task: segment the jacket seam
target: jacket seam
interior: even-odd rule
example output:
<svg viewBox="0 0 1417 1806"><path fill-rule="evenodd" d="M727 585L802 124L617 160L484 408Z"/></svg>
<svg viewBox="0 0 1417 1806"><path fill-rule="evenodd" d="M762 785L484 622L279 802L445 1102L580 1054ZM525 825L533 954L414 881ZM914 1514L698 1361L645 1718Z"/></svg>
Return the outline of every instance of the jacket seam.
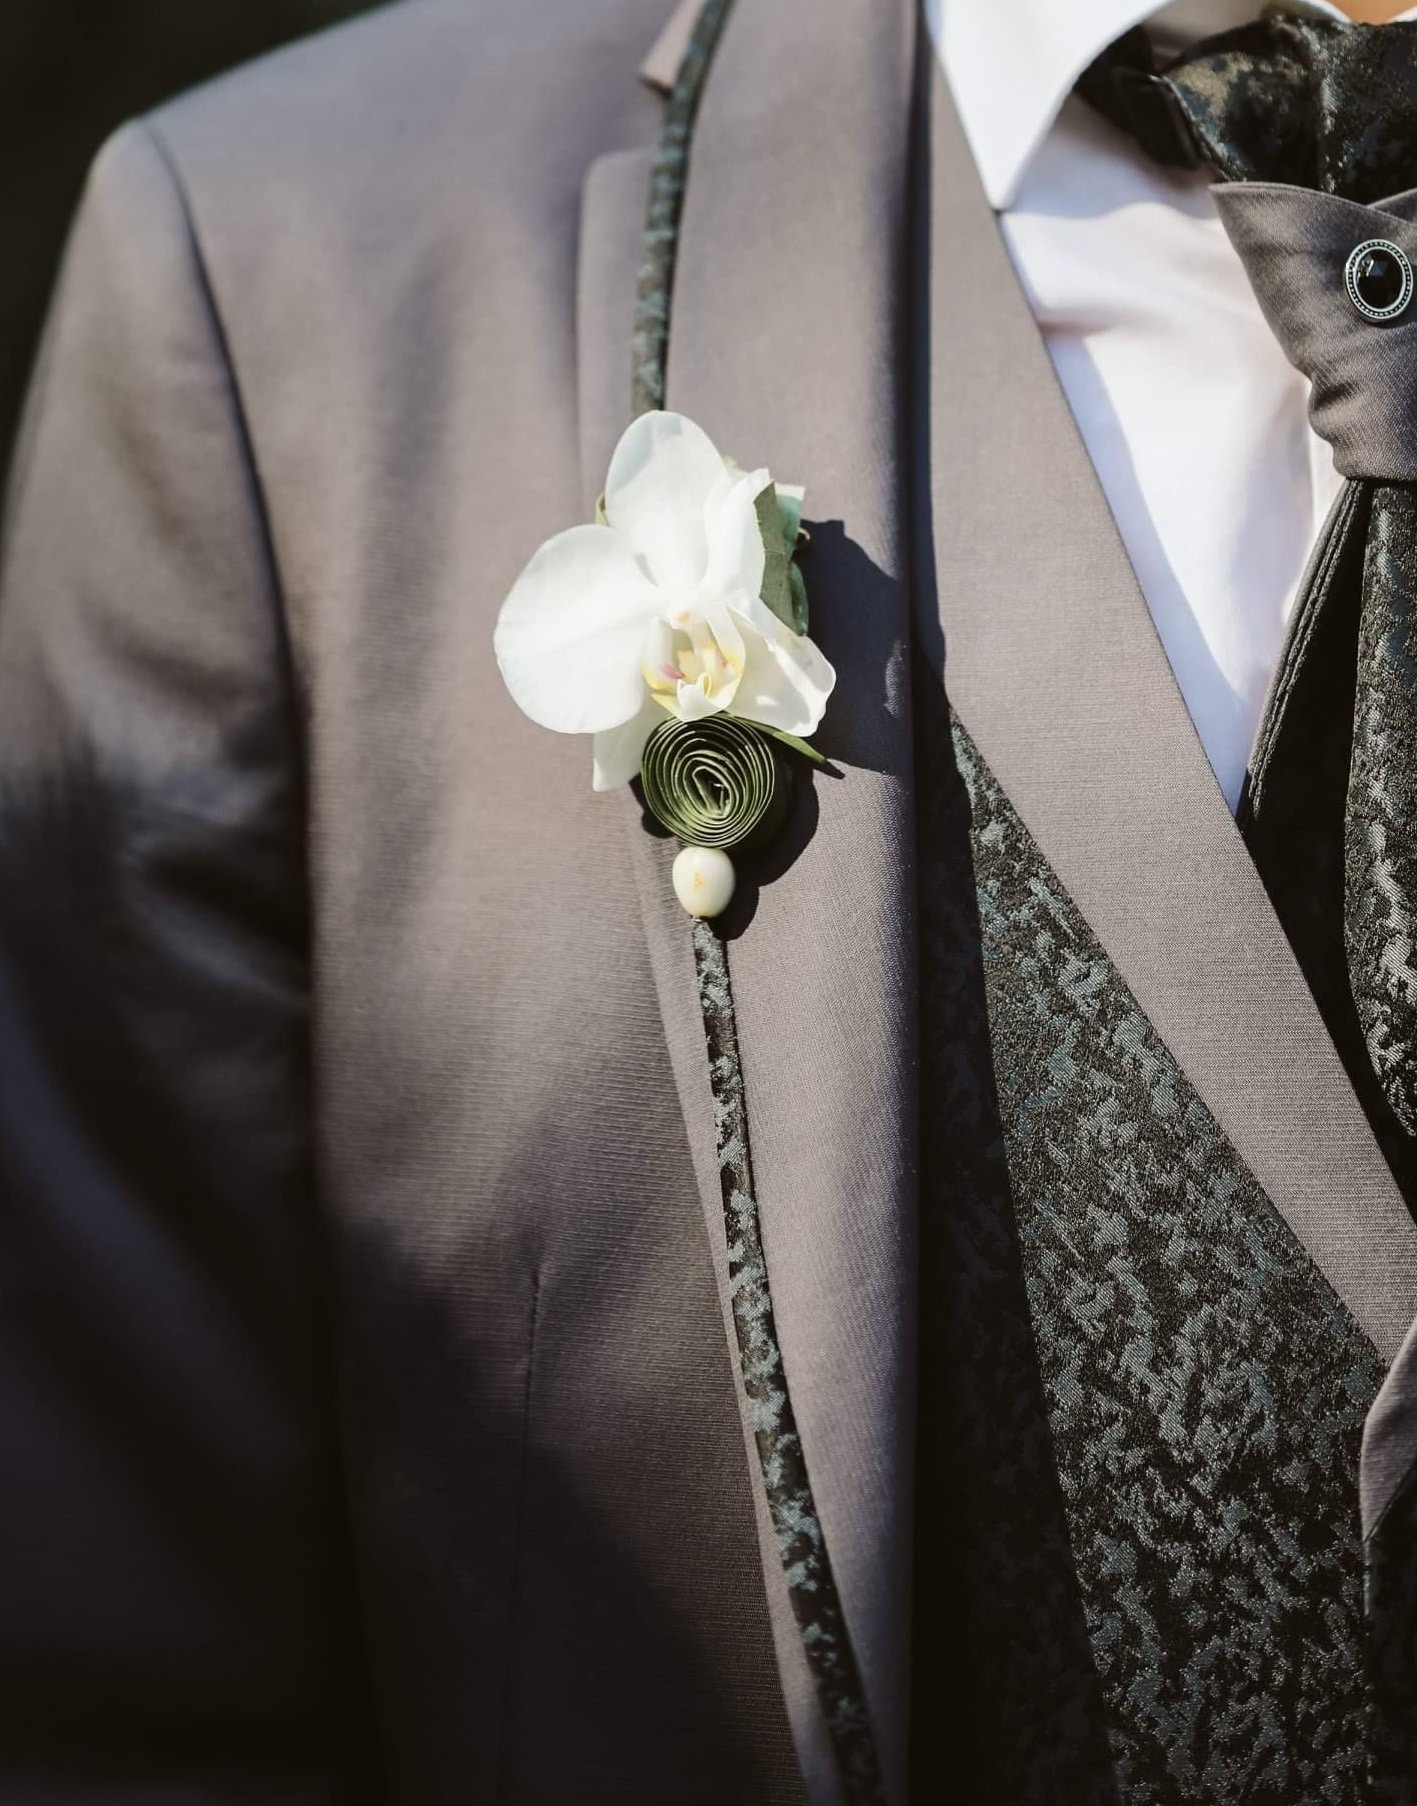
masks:
<svg viewBox="0 0 1417 1806"><path fill-rule="evenodd" d="M213 336L215 355L225 381L239 454L249 486L249 505L261 546L275 639L273 665L287 724L297 803L306 915L306 984L309 1008L306 1032L309 1107L312 1123L317 1110L316 1005L314 903L310 854L309 755L302 703L303 691L268 499L235 358L196 221L195 208L176 153L154 118L147 116L133 121L164 169L180 212L197 291ZM316 1262L316 1324L329 1354L321 1376L335 1441L339 1494L335 1502L347 1540L350 1583L355 1590L352 1623L361 1643L362 1673L371 1686L377 1686L378 1664L365 1617L364 1576L359 1558L358 1533L336 1349L335 1299L325 1263ZM318 1158L312 1154L311 1201L318 1255L323 1245L324 1192Z"/></svg>
<svg viewBox="0 0 1417 1806"><path fill-rule="evenodd" d="M525 1535L526 1503L530 1462L531 1424L540 1300L542 1282L540 1270L534 1270L531 1277L531 1297L528 1330L527 1365L522 1408L522 1436L515 1503L505 1660L503 1666L495 1764L493 1771L493 1797L498 1801L509 1797L508 1751L510 1739L511 1700L513 1689Z"/></svg>
<svg viewBox="0 0 1417 1806"><path fill-rule="evenodd" d="M188 186L173 148L154 118L144 117L133 121L161 162L179 206L198 291L213 334L217 356L226 381L241 456L247 472L277 626L283 679L292 705L296 744L304 751L298 707L293 706L298 696L297 669L285 588L277 553L268 499L230 339L215 290Z"/></svg>

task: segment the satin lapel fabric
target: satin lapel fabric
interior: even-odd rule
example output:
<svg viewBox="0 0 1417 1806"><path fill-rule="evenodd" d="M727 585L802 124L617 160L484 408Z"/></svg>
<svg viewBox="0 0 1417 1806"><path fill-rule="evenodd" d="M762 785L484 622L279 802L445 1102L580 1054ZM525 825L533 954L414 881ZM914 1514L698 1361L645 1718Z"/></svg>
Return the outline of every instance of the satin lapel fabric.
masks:
<svg viewBox="0 0 1417 1806"><path fill-rule="evenodd" d="M670 339L668 405L693 417L730 453L806 485L812 631L840 674L819 743L836 770L802 785L780 868L750 900L751 920L729 944L757 1182L781 1343L803 1445L892 1796L904 1800L912 1494L915 1174L915 1023L910 696L901 442L907 160L915 23L911 7L863 0L737 0L704 97L690 162ZM584 219L580 331L583 479L592 498L614 439L628 419L636 206L643 201L648 163L620 157L592 171ZM727 1311L727 1267L706 1060L686 921L670 890L667 845L650 838L629 798L623 813L668 1037ZM790 1717L813 1800L835 1795L823 1729L760 1500L764 1566Z"/></svg>

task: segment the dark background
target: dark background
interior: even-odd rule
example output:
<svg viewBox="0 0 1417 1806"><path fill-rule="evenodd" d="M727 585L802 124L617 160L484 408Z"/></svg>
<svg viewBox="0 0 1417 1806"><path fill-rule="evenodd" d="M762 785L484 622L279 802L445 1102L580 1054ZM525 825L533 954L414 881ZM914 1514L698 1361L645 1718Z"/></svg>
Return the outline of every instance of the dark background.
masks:
<svg viewBox="0 0 1417 1806"><path fill-rule="evenodd" d="M371 0L0 0L3 45L0 49L0 471L5 465L38 334L67 230L89 164L105 137L124 120L190 85L276 45L365 9Z"/></svg>

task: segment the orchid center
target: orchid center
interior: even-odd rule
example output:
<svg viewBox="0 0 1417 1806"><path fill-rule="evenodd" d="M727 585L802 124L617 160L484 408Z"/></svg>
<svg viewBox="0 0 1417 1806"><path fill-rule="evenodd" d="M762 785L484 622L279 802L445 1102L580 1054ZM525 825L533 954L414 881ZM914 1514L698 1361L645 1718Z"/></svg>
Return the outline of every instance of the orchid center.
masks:
<svg viewBox="0 0 1417 1806"><path fill-rule="evenodd" d="M742 638L725 610L713 621L696 610L682 609L652 623L641 669L653 697L670 712L692 718L721 710L731 702L744 672L745 656Z"/></svg>

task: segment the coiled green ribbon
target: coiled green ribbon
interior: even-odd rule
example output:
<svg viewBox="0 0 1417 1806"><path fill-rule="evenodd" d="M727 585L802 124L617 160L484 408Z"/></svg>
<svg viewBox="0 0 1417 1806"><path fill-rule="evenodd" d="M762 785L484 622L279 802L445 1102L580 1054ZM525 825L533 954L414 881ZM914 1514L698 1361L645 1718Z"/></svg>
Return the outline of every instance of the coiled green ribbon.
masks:
<svg viewBox="0 0 1417 1806"><path fill-rule="evenodd" d="M768 737L743 720L716 714L692 723L669 717L652 732L643 756L641 778L646 805L661 824L687 845L728 850L750 841L763 846L781 829L789 805L792 777L785 760Z"/></svg>

